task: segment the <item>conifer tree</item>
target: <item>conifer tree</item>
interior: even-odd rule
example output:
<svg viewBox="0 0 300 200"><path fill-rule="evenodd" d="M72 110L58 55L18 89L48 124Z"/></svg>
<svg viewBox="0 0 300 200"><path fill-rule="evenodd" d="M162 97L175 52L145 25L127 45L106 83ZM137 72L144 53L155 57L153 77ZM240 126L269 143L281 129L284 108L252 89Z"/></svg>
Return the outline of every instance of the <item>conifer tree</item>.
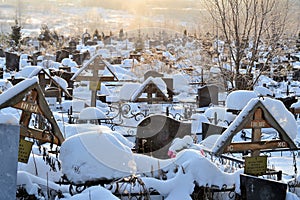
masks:
<svg viewBox="0 0 300 200"><path fill-rule="evenodd" d="M100 41L101 37L99 33L98 29L96 29L93 35L93 38L97 38L98 41L99 39Z"/></svg>
<svg viewBox="0 0 300 200"><path fill-rule="evenodd" d="M16 46L18 46L21 39L21 26L18 25L18 21L16 19L15 21L15 25L11 27L12 31L11 36L10 34L11 40L13 40Z"/></svg>
<svg viewBox="0 0 300 200"><path fill-rule="evenodd" d="M119 35L120 40L123 40L124 34L124 32L123 27L121 30L120 28Z"/></svg>

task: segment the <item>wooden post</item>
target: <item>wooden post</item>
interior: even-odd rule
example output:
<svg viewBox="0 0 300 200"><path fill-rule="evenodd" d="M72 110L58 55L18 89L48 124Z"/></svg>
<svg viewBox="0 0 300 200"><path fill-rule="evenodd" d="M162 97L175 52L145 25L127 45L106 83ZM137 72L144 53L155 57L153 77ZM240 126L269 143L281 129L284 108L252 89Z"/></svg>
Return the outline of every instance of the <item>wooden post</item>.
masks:
<svg viewBox="0 0 300 200"><path fill-rule="evenodd" d="M112 71L108 68L107 68L110 72L113 75L111 76L99 76L99 71L103 71L105 68L106 64L102 61L101 57L97 56L92 60L90 60L88 64L83 68L92 71L92 76L88 76L82 75L76 76L76 81L89 81L89 84L91 92L91 107L95 107L96 106L96 102L97 92L101 88L100 86L101 82L107 82L119 80L117 78Z"/></svg>
<svg viewBox="0 0 300 200"><path fill-rule="evenodd" d="M90 80L90 84L91 94L91 107L96 107L96 103L97 91L100 90L101 86L99 89L98 85L99 87L101 83L100 77L98 76L99 72L99 70L104 70L105 68L105 67L104 63L102 63L100 58L95 58L93 62L89 67L93 72L91 73L93 74ZM91 86L92 83L92 88Z"/></svg>
<svg viewBox="0 0 300 200"><path fill-rule="evenodd" d="M253 123L252 126L253 127L252 130L252 142L257 142L261 141L261 127L259 124L257 127L257 125ZM259 108L255 111L254 115L254 119L252 120L256 121L257 119L258 123L262 120L262 112L261 108ZM260 150L252 150L254 151L250 154L253 156L259 156L260 152Z"/></svg>
<svg viewBox="0 0 300 200"><path fill-rule="evenodd" d="M26 127L28 127L32 113L30 110L33 106L32 106L29 104L22 104L21 107L23 107L23 111L20 118L20 124ZM26 102L33 103L35 103L36 100L38 95L37 92L38 91L32 90L30 94L26 98ZM37 108L39 107L35 106L33 110L38 110Z"/></svg>
<svg viewBox="0 0 300 200"><path fill-rule="evenodd" d="M89 82L91 83L89 84L92 84L96 87L90 87L92 91L91 92L91 107L96 107L96 103L97 89L98 81L100 81L98 77L98 71L97 69L93 69L93 80Z"/></svg>

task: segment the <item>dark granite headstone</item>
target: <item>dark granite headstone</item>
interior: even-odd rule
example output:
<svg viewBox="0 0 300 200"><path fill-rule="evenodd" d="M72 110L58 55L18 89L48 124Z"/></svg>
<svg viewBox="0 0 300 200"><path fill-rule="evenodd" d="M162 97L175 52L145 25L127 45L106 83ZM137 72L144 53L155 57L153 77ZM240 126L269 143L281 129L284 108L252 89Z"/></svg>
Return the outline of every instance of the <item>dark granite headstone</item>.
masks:
<svg viewBox="0 0 300 200"><path fill-rule="evenodd" d="M3 68L0 68L0 79L3 79L3 72L4 72Z"/></svg>
<svg viewBox="0 0 300 200"><path fill-rule="evenodd" d="M5 52L1 47L0 50L0 57L5 57Z"/></svg>
<svg viewBox="0 0 300 200"><path fill-rule="evenodd" d="M19 66L20 56L18 54L9 52L5 52L6 64L6 69L10 71L19 71Z"/></svg>
<svg viewBox="0 0 300 200"><path fill-rule="evenodd" d="M242 174L240 176L240 183L242 200L273 200L286 200L287 184L280 182L277 181L260 178L254 176Z"/></svg>
<svg viewBox="0 0 300 200"><path fill-rule="evenodd" d="M148 79L150 77L156 78L157 77L163 77L163 74L160 73L156 71L150 70L151 71L147 71L144 75L144 80Z"/></svg>
<svg viewBox="0 0 300 200"><path fill-rule="evenodd" d="M208 137L212 135L220 135L227 129L224 127L218 126L213 124L207 123L202 123L202 140L203 140Z"/></svg>
<svg viewBox="0 0 300 200"><path fill-rule="evenodd" d="M211 104L218 105L218 87L215 85L206 85L198 89L198 106L201 107L206 107L210 105Z"/></svg>
<svg viewBox="0 0 300 200"><path fill-rule="evenodd" d="M139 124L137 128L136 143L137 152L154 156L152 157L160 158L164 159L168 157L167 153L172 142L176 138L182 138L186 135L191 135L191 123L181 122L169 117L162 115L152 115L147 117L142 121Z"/></svg>

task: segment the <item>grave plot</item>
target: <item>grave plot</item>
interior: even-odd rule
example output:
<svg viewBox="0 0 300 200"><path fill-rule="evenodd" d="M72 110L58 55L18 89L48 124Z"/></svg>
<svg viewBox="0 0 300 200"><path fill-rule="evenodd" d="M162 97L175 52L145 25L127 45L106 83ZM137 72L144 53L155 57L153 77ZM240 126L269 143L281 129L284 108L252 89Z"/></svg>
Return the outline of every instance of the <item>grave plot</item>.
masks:
<svg viewBox="0 0 300 200"><path fill-rule="evenodd" d="M244 173L246 174L240 176L241 182L242 199L265 199L261 195L262 192L257 190L257 188L265 188L272 199L285 199L287 184L285 183L279 182L282 178L282 171L276 171L267 167L268 157L263 152L269 152L281 150L294 151L298 149L293 140L295 139L297 132L297 126L293 114L288 111L282 102L269 98L255 98L250 101L243 110L241 110L236 118L229 126L219 137L215 143L211 151L212 153L221 157L227 157L226 154L237 154L239 153L243 155ZM263 138L263 133L262 129L271 128L275 130L276 134L271 138ZM251 131L251 135L244 136L244 141L242 140L238 141L235 136L241 131L246 129ZM277 181L266 179L257 178L263 175L277 175ZM273 187L284 189L274 191L271 189Z"/></svg>

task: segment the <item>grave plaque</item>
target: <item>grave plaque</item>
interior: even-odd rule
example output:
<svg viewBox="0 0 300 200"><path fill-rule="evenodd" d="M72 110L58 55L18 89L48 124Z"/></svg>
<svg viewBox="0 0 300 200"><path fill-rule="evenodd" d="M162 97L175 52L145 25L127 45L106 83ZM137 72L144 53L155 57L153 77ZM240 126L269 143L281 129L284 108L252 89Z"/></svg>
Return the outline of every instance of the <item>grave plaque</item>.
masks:
<svg viewBox="0 0 300 200"><path fill-rule="evenodd" d="M20 132L20 128L18 125L14 125L0 124L0 156L1 160L0 169L0 199L16 199L16 194L17 174L18 154L19 136Z"/></svg>
<svg viewBox="0 0 300 200"><path fill-rule="evenodd" d="M27 163L30 155L33 143L29 141L23 140L25 139L20 139L19 146L18 157L18 161L20 162Z"/></svg>
<svg viewBox="0 0 300 200"><path fill-rule="evenodd" d="M89 84L89 90L95 91L100 90L101 86L101 82L99 81L90 81Z"/></svg>
<svg viewBox="0 0 300 200"><path fill-rule="evenodd" d="M256 176L265 174L267 169L267 156L257 156L253 157L245 157L245 168L244 170L245 174L253 175Z"/></svg>

